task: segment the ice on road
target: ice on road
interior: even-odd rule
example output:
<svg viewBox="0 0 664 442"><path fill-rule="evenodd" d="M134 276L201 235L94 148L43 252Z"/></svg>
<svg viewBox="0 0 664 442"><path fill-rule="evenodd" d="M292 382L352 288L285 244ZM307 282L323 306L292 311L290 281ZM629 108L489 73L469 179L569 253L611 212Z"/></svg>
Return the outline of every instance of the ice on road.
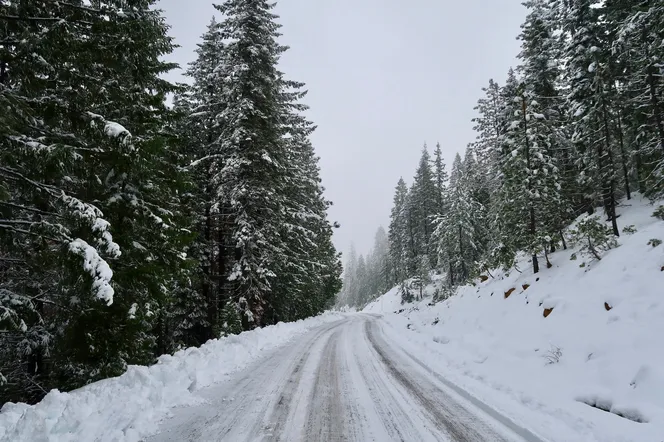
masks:
<svg viewBox="0 0 664 442"><path fill-rule="evenodd" d="M444 380L444 373L433 373L408 350L391 343L383 337L380 317L366 314L358 314L314 329L286 346L271 352L253 366L234 375L227 381L199 392L207 403L193 407L175 409L172 417L162 423L160 433L147 440L151 442L218 441L240 442L245 441L407 441L461 441L465 442L496 441L518 441L541 442L536 436L513 423Z"/></svg>

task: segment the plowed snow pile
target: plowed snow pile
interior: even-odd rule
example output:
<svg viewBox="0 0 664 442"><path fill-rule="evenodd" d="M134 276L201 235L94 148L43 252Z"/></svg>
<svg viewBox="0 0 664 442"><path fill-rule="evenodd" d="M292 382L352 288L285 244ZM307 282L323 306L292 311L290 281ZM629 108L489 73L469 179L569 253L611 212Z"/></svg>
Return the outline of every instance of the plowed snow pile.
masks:
<svg viewBox="0 0 664 442"><path fill-rule="evenodd" d="M397 287L365 308L366 312L385 313L386 333L409 349L408 342L422 344L409 346L435 370L487 404L548 440L557 441L611 441L664 442L664 245L648 245L651 239L664 239L664 222L652 216L656 206L638 198L624 203L620 210L620 227L634 225L636 233L622 233L618 248L607 251L600 261L591 261L574 248L551 254L552 269L544 268L535 276L525 256L518 265L521 272L492 272L493 278L460 288L457 295L432 306L430 296L418 303L401 305Z"/></svg>
<svg viewBox="0 0 664 442"><path fill-rule="evenodd" d="M327 313L318 317L292 323L283 323L208 342L201 347L183 350L172 356L162 356L157 364L149 367L141 366L130 366L126 373L119 377L100 381L69 393L63 393L53 390L37 406L7 403L0 412L0 441L23 442L139 441L142 436L153 433L160 420L166 416L172 407L192 405L200 401L193 393L197 390L224 380L228 375L244 368L268 351L277 347L321 324L338 320L344 316L337 313Z"/></svg>

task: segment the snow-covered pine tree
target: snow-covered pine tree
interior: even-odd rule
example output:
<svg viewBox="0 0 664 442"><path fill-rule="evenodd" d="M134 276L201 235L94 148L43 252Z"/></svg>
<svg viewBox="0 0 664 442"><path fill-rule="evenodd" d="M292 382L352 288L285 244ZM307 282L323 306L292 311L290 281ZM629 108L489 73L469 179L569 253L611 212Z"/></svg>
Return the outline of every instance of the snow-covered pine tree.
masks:
<svg viewBox="0 0 664 442"><path fill-rule="evenodd" d="M282 93L284 114L282 132L282 138L288 149L285 222L281 226L284 246L283 259L278 264L277 276L273 288L273 295L268 313L273 323L279 320L297 320L320 313L326 307L330 305L340 288L340 268L339 259L331 241L333 228L327 219L327 210L331 203L324 198L317 157L309 138L315 127L301 115L308 108L298 101L306 95L301 89L305 85L294 82L284 82Z"/></svg>
<svg viewBox="0 0 664 442"><path fill-rule="evenodd" d="M626 136L634 147L633 155L636 163L636 173L638 177L639 189L646 194L661 195L664 190L664 102L662 95L664 84L661 67L664 62L664 31L661 24L664 19L664 6L658 1L637 2L625 0L610 0L606 2L607 20L613 31L613 51L617 56L622 76L622 84L619 89L621 101L624 105L622 122L626 127Z"/></svg>
<svg viewBox="0 0 664 442"><path fill-rule="evenodd" d="M183 157L173 127L175 115L165 104L167 94L175 92L176 87L160 77L175 66L161 59L172 50L173 44L167 33L168 28L159 10L154 9L154 1L132 0L120 2L99 2L96 8L75 11L76 16L86 15L93 25L88 34L79 35L82 52L76 52L75 58L81 65L68 71L68 80L78 87L69 104L88 117L84 126L75 116L73 131L85 139L94 140L106 133L105 142L99 143L91 165L79 175L76 192L95 202L111 224L110 230L122 250L122 256L113 262L116 302L108 309L92 308L80 303L81 316L66 315L67 330L63 331L53 358L56 374L67 387L122 373L127 364L146 364L152 362L157 354L170 350L169 312L175 292L187 286L189 279L189 263L184 253L191 238L181 196L191 189L190 179L179 170ZM66 96L73 93L64 89Z"/></svg>
<svg viewBox="0 0 664 442"><path fill-rule="evenodd" d="M404 211L405 227L405 262L408 276L414 275L417 270L417 259L423 249L423 244L420 242L422 238L420 227L423 225L419 222L419 214L421 213L413 196L417 193L415 183L413 183L408 190Z"/></svg>
<svg viewBox="0 0 664 442"><path fill-rule="evenodd" d="M548 0L530 0L524 4L529 10L519 38L522 43L519 57L521 64L518 68L521 78L523 93L526 100L526 119L537 118L528 128L534 138L529 143L537 146L533 151L539 161L539 154L545 155L548 162L547 170L555 172L556 177L549 176L543 181L537 180L536 185L550 186L546 193L553 196L543 201L548 206L540 209L537 215L538 221L546 232L545 237L558 238L562 239L562 233L558 234L572 219L570 202L576 189L575 180L577 175L572 157L572 147L569 142L570 134L566 127L567 117L564 107L565 101L560 89L559 46L554 36L555 23L553 11ZM550 241L542 250L554 249L558 239Z"/></svg>
<svg viewBox="0 0 664 442"><path fill-rule="evenodd" d="M558 173L559 169L552 154L553 129L543 113L536 94L522 82L517 89L518 93L510 100L511 104L508 108L513 116L509 129L504 138L504 152L500 163L502 184L498 196L496 216L500 221L500 243L512 245L512 250L523 250L529 252L532 257L533 273L539 272L538 252L548 248L553 236L560 228L559 224L551 225L554 218L550 214L564 212L562 189Z"/></svg>
<svg viewBox="0 0 664 442"><path fill-rule="evenodd" d="M473 119L474 129L477 134L475 141L469 144L468 149L473 152L478 163L478 170L481 175L479 181L482 185L484 194L490 195L498 186L499 181L496 172L501 150L501 138L506 129L505 118L503 107L503 100L501 96L501 89L495 81L489 79L489 85L481 90L486 94L479 99L474 109L479 115ZM485 200L484 205L489 203Z"/></svg>
<svg viewBox="0 0 664 442"><path fill-rule="evenodd" d="M220 97L225 106L216 118L221 129L219 138L214 140L210 153L215 197L220 205L229 208L232 215L234 250L229 280L234 282L230 300L247 307L243 315L243 324L246 329L264 324L265 309L270 301L272 284L276 275L275 271L284 249L280 228L284 219L283 209L286 205L286 169L288 158L288 148L282 137L282 81L277 66L280 55L285 49L277 43L279 25L275 21L275 16L271 11L274 5L265 0L228 0L214 7L224 16L219 24L220 31L226 42L219 65L215 71L215 77L220 83Z"/></svg>
<svg viewBox="0 0 664 442"><path fill-rule="evenodd" d="M346 257L343 271L342 288L337 303L340 307L349 306L353 306L354 299L356 299L357 283L356 276L357 272L358 258L354 244L351 244L349 251Z"/></svg>
<svg viewBox="0 0 664 442"><path fill-rule="evenodd" d="M189 223L187 229L191 234L192 240L184 251L189 261L187 278L183 278L176 288L167 313L169 318L168 331L168 339L171 350L186 347L199 346L214 336L210 327L207 291L203 287L209 288L209 276L204 274L202 263L209 262L207 253L209 244L203 240L204 216L209 199L204 191L204 185L201 180L202 171L191 172L196 178L192 182L188 191L180 193L180 201ZM188 165L197 158L196 149L200 144L198 139L202 129L200 125L192 123L190 116L194 105L190 91L184 91L174 96L174 108L177 118L173 128L178 135L179 146L184 150L177 164Z"/></svg>
<svg viewBox="0 0 664 442"><path fill-rule="evenodd" d="M88 180L90 172L103 173L96 168L109 145L123 144L131 136L120 124L101 114L108 110L100 106L98 71L111 68L107 59L94 63L104 55L91 41L98 27L116 18L117 10L113 5L104 5L105 10L68 3L46 2L13 2L2 7L7 19L2 22L0 40L0 102L5 110L0 117L0 242L2 246L0 254L0 299L8 332L1 334L2 364L8 383L2 394L2 400L37 400L52 387L69 388L122 369L125 363L118 347L104 348L102 357L96 358L90 353L100 354L86 342L86 336L103 340L108 331L99 327L106 322L97 320L96 329L81 327L86 317L101 315L105 320L120 308L124 319L129 315L129 307L123 308L111 282L112 272L106 260L120 257L120 250L111 234L111 227L98 207L100 202L88 191L95 183ZM65 370L86 360L86 369L73 379L64 379L48 367ZM75 351L85 347L85 355Z"/></svg>
<svg viewBox="0 0 664 442"><path fill-rule="evenodd" d="M357 287L355 293L355 297L352 301L352 305L357 306L363 305L363 300L367 297L368 285L368 272L367 263L363 255L360 255L357 262L356 274L355 276L357 283Z"/></svg>
<svg viewBox="0 0 664 442"><path fill-rule="evenodd" d="M449 175L446 169L446 165L444 161L440 143L437 143L434 153L434 163L433 178L435 189L435 204L434 215L439 216L445 212L445 203L447 186L449 179Z"/></svg>
<svg viewBox="0 0 664 442"><path fill-rule="evenodd" d="M436 220L436 227L435 236L438 240L438 263L446 271L449 283L453 286L465 282L475 271L476 262L475 258L478 254L476 238L482 235L480 231L483 209L479 203L473 199L471 193L466 187L466 183L463 178L463 166L461 158L458 153L454 160L450 177L450 184L448 192L448 199L446 212Z"/></svg>
<svg viewBox="0 0 664 442"><path fill-rule="evenodd" d="M221 205L213 192L212 175L219 165L219 161L207 161L213 152L221 134L221 127L219 117L225 108L221 93L222 82L216 77L216 70L220 63L224 48L223 40L219 23L213 17L196 50L197 58L191 63L186 73L193 81L180 98L183 105L183 133L191 158L189 169L197 177L196 202L196 227L192 230L198 233L195 245L195 258L199 264L200 280L196 298L182 300L186 305L179 306L182 312L188 311L196 315L191 326L198 329L198 338L203 342L219 335L223 323L230 323L222 318L221 310L225 308L228 300L224 279L227 275L230 257L235 251L227 247L230 240L229 217L227 207ZM199 309L204 309L204 317L201 318Z"/></svg>
<svg viewBox="0 0 664 442"><path fill-rule="evenodd" d="M393 281L395 283L402 281L408 277L407 250L408 252L407 211L408 189L404 180L400 178L397 184L391 212L388 235L390 246L390 257L394 274Z"/></svg>
<svg viewBox="0 0 664 442"><path fill-rule="evenodd" d="M431 236L433 232L433 217L436 211L436 205L438 201L436 185L431 167L431 160L426 143L423 148L419 164L414 177L409 199L410 203L411 214L413 221L413 230L414 240L413 258L416 262L419 255L427 255L431 252L429 248L431 244ZM413 269L417 268L420 263L414 262Z"/></svg>
<svg viewBox="0 0 664 442"><path fill-rule="evenodd" d="M610 61L610 44L604 24L600 19L601 8L596 8L592 0L574 0L566 2L556 2L556 14L559 19L561 31L560 38L564 45L564 55L567 59L566 82L569 88L568 100L574 119L574 132L573 139L580 170L579 185L585 188L586 198L585 206L590 212L595 202L602 202L608 219L611 221L614 234L619 237L616 209L619 187L614 154L619 140L616 134L617 121L615 100L614 71Z"/></svg>
<svg viewBox="0 0 664 442"><path fill-rule="evenodd" d="M373 251L374 261L375 287L372 294L380 296L389 290L393 286L390 274L391 273L390 252L390 247L388 235L384 228L382 226L377 229L375 236Z"/></svg>

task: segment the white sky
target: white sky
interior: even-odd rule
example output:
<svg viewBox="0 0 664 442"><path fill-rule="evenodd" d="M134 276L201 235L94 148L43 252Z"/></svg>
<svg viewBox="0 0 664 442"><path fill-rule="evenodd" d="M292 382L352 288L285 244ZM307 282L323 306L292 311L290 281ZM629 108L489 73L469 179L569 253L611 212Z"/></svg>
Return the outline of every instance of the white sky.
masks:
<svg viewBox="0 0 664 442"><path fill-rule="evenodd" d="M336 247L345 252L352 241L360 254L368 252L379 224L388 227L394 189L400 175L410 182L418 162L422 146L426 140L431 150L440 140L449 167L455 153L462 150L475 137L472 128L473 109L490 77L502 83L509 67L514 65L519 46L516 39L526 12L519 0L279 0L275 11L283 26L281 43L292 47L282 58L281 69L290 79L305 82L309 91L306 102L311 108L308 116L319 127L312 138L321 160L322 175L327 197L334 201L329 218L342 224L335 234ZM196 45L215 11L209 0L160 0L159 7L163 9L179 49L169 58L185 67L193 58ZM177 71L169 79L183 81Z"/></svg>

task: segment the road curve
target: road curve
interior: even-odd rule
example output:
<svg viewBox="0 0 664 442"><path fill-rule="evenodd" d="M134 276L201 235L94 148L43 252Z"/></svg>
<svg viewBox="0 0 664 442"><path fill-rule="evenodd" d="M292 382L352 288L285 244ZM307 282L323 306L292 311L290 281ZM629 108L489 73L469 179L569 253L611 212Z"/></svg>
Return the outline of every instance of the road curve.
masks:
<svg viewBox="0 0 664 442"><path fill-rule="evenodd" d="M236 442L279 441L288 442L337 441L378 442L399 441L408 442L427 441L490 442L543 442L534 435L518 426L448 382L440 373L433 373L407 350L391 344L384 337L379 316L357 314L313 330L283 347L271 352L251 367L231 377L227 381L198 393L208 402L204 405L174 410L174 416L161 424L159 433L146 440L150 442L221 441Z"/></svg>

